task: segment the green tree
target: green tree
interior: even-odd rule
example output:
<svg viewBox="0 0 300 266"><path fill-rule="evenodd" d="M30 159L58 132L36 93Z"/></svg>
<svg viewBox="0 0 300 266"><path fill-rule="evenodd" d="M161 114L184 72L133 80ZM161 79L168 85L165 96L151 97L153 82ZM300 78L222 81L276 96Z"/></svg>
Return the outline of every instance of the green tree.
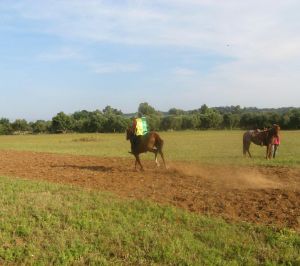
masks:
<svg viewBox="0 0 300 266"><path fill-rule="evenodd" d="M83 111L77 111L72 114L73 119L76 120L81 120L88 119L90 116L90 112L85 110L81 110Z"/></svg>
<svg viewBox="0 0 300 266"><path fill-rule="evenodd" d="M201 123L198 115L193 114L191 115L186 115L182 116L182 129L195 129L200 127L200 123Z"/></svg>
<svg viewBox="0 0 300 266"><path fill-rule="evenodd" d="M94 111L96 112L91 113L89 118L88 120L85 128L86 132L104 132L105 130L105 126L107 121L107 117L104 115L99 111Z"/></svg>
<svg viewBox="0 0 300 266"><path fill-rule="evenodd" d="M223 124L224 128L231 129L239 127L240 120L240 116L237 114L227 113L223 115Z"/></svg>
<svg viewBox="0 0 300 266"><path fill-rule="evenodd" d="M10 119L2 118L0 120L0 135L7 135L12 134L13 131L9 120Z"/></svg>
<svg viewBox="0 0 300 266"><path fill-rule="evenodd" d="M236 105L238 106L233 106L232 109L233 109L232 112L234 114L241 114L242 110L240 106L241 105Z"/></svg>
<svg viewBox="0 0 300 266"><path fill-rule="evenodd" d="M208 106L205 104L203 104L200 108L200 113L202 114L206 114L209 110Z"/></svg>
<svg viewBox="0 0 300 266"><path fill-rule="evenodd" d="M271 113L270 114L269 120L270 120L272 124L280 124L281 120L281 118L280 114L273 112Z"/></svg>
<svg viewBox="0 0 300 266"><path fill-rule="evenodd" d="M92 113L88 111L84 110L80 111L78 111L72 114L72 118L73 122L72 126L72 130L76 132L81 132L81 133L85 132L89 132L89 124L91 119ZM98 111L98 112L102 113L99 111Z"/></svg>
<svg viewBox="0 0 300 266"><path fill-rule="evenodd" d="M208 129L212 128L216 129L221 127L223 120L223 119L222 115L218 112L212 109L207 109L205 113L204 114L200 114L201 126L202 129Z"/></svg>
<svg viewBox="0 0 300 266"><path fill-rule="evenodd" d="M13 131L18 132L22 132L29 131L30 129L30 128L26 120L24 119L17 119L12 123L11 127L12 126Z"/></svg>
<svg viewBox="0 0 300 266"><path fill-rule="evenodd" d="M107 106L103 109L103 113L106 115L123 115L123 113L121 111L111 107L112 106L107 105L109 106Z"/></svg>
<svg viewBox="0 0 300 266"><path fill-rule="evenodd" d="M290 124L290 115L289 113L285 113L281 116L279 125L284 129L288 129Z"/></svg>
<svg viewBox="0 0 300 266"><path fill-rule="evenodd" d="M141 102L138 108L138 112L143 115L147 115L145 116L155 114L159 113L154 109L155 108L151 106L146 102L142 103Z"/></svg>
<svg viewBox="0 0 300 266"><path fill-rule="evenodd" d="M37 120L36 122L32 123L32 129L33 133L37 134L40 133L44 133L48 132L51 125L51 122L42 120Z"/></svg>
<svg viewBox="0 0 300 266"><path fill-rule="evenodd" d="M109 115L111 116L107 116L107 118L106 122L104 126L104 132L120 132L118 133L124 132L130 123L130 119L120 115Z"/></svg>
<svg viewBox="0 0 300 266"><path fill-rule="evenodd" d="M299 109L295 109L291 111L290 119L289 124L289 128L294 129L300 129L300 111Z"/></svg>
<svg viewBox="0 0 300 266"><path fill-rule="evenodd" d="M181 115L182 115L186 113L186 112L180 109L172 108L168 111L169 116L170 115L178 115L176 116Z"/></svg>
<svg viewBox="0 0 300 266"><path fill-rule="evenodd" d="M160 129L161 120L161 116L160 115L152 114L150 116L149 114L146 118L148 126L148 129L151 130L152 130L156 131Z"/></svg>
<svg viewBox="0 0 300 266"><path fill-rule="evenodd" d="M167 117L163 117L161 124L161 128L164 130L181 130L182 128L182 116L165 116Z"/></svg>
<svg viewBox="0 0 300 266"><path fill-rule="evenodd" d="M74 124L74 120L69 116L64 113L65 112L61 112L56 115L56 116L52 118L52 122L51 127L52 131L56 133L65 133L72 130Z"/></svg>
<svg viewBox="0 0 300 266"><path fill-rule="evenodd" d="M88 125L90 120L88 119L90 118L83 118L81 119L75 120L74 118L73 122L72 129L74 132L85 133L83 132L88 132Z"/></svg>
<svg viewBox="0 0 300 266"><path fill-rule="evenodd" d="M241 128L246 129L251 129L258 128L256 119L255 118L253 113L251 113L247 112L249 113L244 113L241 117L240 124Z"/></svg>

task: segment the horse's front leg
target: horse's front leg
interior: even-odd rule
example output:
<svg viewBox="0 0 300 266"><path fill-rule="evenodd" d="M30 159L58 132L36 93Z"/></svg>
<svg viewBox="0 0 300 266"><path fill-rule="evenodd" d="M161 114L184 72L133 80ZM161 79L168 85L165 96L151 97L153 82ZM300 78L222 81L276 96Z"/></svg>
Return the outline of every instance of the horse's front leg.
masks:
<svg viewBox="0 0 300 266"><path fill-rule="evenodd" d="M137 158L135 161L135 171L137 171Z"/></svg>
<svg viewBox="0 0 300 266"><path fill-rule="evenodd" d="M142 172L143 170L144 172L144 169L142 165L140 160L139 155L135 155L136 160L136 164L139 164ZM136 167L135 168L136 170Z"/></svg>

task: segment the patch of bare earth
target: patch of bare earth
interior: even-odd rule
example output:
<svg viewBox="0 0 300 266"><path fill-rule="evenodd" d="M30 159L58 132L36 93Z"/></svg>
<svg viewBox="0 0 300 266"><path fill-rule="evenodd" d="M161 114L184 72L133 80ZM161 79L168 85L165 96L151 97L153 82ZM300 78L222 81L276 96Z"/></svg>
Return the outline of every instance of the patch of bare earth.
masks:
<svg viewBox="0 0 300 266"><path fill-rule="evenodd" d="M230 221L242 221L288 227L300 230L300 169L284 167L253 167L209 166L186 162L170 162L168 170L156 169L154 161L143 161L146 172L134 172L134 160L122 158L103 158L87 156L74 156L43 153L8 151L0 151L0 175L30 179L43 180L59 183L67 183L103 191L111 191L123 197L152 200L164 204L169 204L186 209L193 212L214 216L220 216Z"/></svg>

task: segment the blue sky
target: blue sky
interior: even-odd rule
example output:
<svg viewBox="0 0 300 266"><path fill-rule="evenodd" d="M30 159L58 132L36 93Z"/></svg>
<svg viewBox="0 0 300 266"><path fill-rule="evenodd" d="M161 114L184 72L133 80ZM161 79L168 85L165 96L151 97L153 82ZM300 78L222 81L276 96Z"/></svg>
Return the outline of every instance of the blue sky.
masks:
<svg viewBox="0 0 300 266"><path fill-rule="evenodd" d="M103 109L107 104L126 112L136 112L139 103L147 102L159 110L166 111L173 107L188 109L198 108L204 103L210 106L235 105L265 107L299 106L300 92L300 20L299 16L300 0L254 0L250 1L230 0L137 0L133 1L109 0L46 0L42 1L30 0L0 0L0 117L6 117L10 119L23 118L30 120L49 119L61 110L68 113L84 109L88 110Z"/></svg>

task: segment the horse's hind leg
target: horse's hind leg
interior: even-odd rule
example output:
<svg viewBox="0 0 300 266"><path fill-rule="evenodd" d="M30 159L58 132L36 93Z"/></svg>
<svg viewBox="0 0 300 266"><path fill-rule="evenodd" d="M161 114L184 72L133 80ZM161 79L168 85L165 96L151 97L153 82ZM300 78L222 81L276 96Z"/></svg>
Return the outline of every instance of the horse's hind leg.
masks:
<svg viewBox="0 0 300 266"><path fill-rule="evenodd" d="M250 143L247 148L247 152L248 152L250 158L252 158L250 151Z"/></svg>
<svg viewBox="0 0 300 266"><path fill-rule="evenodd" d="M244 155L245 157L248 152L249 157L252 158L250 151L250 143L246 143L244 146Z"/></svg>
<svg viewBox="0 0 300 266"><path fill-rule="evenodd" d="M160 164L157 157L158 151L157 150L153 153L155 153L155 161L157 168L158 166L159 168Z"/></svg>
<svg viewBox="0 0 300 266"><path fill-rule="evenodd" d="M166 170L167 168L165 161L164 156L164 155L162 151L163 150L159 150L159 152L163 161L163 163Z"/></svg>

